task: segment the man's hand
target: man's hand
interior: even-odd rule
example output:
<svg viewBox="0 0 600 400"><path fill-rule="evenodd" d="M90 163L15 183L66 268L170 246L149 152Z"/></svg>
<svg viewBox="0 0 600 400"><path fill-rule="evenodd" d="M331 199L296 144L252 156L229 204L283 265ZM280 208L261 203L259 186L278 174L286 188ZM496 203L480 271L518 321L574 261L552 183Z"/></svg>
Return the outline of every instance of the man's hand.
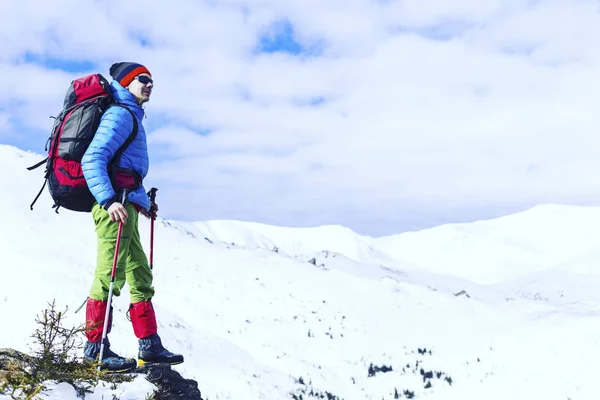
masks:
<svg viewBox="0 0 600 400"><path fill-rule="evenodd" d="M126 209L121 203L115 202L114 202L107 210L110 216L112 222L120 221L125 225L128 217L128 214Z"/></svg>

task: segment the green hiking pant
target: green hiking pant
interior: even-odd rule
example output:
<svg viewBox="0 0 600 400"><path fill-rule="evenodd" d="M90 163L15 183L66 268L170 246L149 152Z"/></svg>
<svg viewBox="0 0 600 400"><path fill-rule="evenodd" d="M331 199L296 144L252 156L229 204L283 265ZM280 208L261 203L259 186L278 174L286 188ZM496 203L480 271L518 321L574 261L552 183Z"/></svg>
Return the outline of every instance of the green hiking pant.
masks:
<svg viewBox="0 0 600 400"><path fill-rule="evenodd" d="M154 289L152 285L153 277L152 272L149 267L148 260L141 243L138 227L138 213L133 204L128 203L126 207L128 215L127 222L123 226L119 248L119 253L113 291L113 296L118 296L126 281L129 285L131 303L136 303L142 301L147 301L154 296ZM103 301L108 299L109 288L119 226L119 222L112 222L107 211L96 203L93 207L92 214L95 224L97 236L97 264L94 278L90 292L90 298Z"/></svg>

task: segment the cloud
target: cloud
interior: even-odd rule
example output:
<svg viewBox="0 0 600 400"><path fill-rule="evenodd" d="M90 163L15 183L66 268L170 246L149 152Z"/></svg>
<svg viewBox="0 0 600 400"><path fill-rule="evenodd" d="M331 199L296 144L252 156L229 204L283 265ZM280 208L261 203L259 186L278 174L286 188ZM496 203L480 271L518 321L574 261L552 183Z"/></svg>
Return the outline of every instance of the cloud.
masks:
<svg viewBox="0 0 600 400"><path fill-rule="evenodd" d="M600 17L596 1L523 0L474 2L465 0L381 1L367 0L323 1L227 0L216 2L181 1L176 7L154 0L135 2L62 0L46 6L28 0L10 2L0 17L0 38L6 45L0 60L0 108L9 114L23 147L41 152L51 124L47 117L57 113L71 79L87 72L100 72L107 76L110 63L129 59L147 64L157 85L145 119L152 162L147 183L160 188L162 214L182 219L232 218L295 226L340 223L366 234L380 235L452 221L484 218L546 202L596 203L600 195L598 116L596 112L600 82L596 79L600 62L594 39L600 36Z"/></svg>

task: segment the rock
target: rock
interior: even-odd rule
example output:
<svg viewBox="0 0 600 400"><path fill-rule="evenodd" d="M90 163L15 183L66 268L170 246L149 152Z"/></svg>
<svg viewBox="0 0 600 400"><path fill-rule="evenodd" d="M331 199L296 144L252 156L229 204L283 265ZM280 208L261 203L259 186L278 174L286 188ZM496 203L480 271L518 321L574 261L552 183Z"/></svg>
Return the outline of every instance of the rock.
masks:
<svg viewBox="0 0 600 400"><path fill-rule="evenodd" d="M159 400L177 400L181 399L190 400L203 400L196 381L184 378L177 372L173 370L170 365L162 364L151 364L137 369L135 373L141 373L146 375L146 379L157 386L158 390L155 395L154 399Z"/></svg>
<svg viewBox="0 0 600 400"><path fill-rule="evenodd" d="M464 295L468 298L470 298L470 296L465 290L461 290L460 292L453 294L458 297L459 296Z"/></svg>

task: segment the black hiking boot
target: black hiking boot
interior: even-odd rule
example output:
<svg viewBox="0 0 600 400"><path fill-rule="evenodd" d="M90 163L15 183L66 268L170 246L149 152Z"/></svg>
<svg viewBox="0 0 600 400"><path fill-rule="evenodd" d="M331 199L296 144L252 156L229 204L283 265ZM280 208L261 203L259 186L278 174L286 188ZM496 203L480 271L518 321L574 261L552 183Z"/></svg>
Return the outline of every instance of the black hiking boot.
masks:
<svg viewBox="0 0 600 400"><path fill-rule="evenodd" d="M101 370L107 370L117 372L125 372L136 368L136 360L132 358L125 358L118 355L111 350L110 349L110 345L107 340L104 349L102 362L100 366ZM84 353L84 363L94 363L98 361L99 354L100 352L101 342L91 342L87 341L85 346Z"/></svg>
<svg viewBox="0 0 600 400"><path fill-rule="evenodd" d="M173 353L164 348L158 334L154 334L144 339L139 339L139 343L138 366L142 366L155 363L163 363L173 365L183 363L184 359L182 355Z"/></svg>

